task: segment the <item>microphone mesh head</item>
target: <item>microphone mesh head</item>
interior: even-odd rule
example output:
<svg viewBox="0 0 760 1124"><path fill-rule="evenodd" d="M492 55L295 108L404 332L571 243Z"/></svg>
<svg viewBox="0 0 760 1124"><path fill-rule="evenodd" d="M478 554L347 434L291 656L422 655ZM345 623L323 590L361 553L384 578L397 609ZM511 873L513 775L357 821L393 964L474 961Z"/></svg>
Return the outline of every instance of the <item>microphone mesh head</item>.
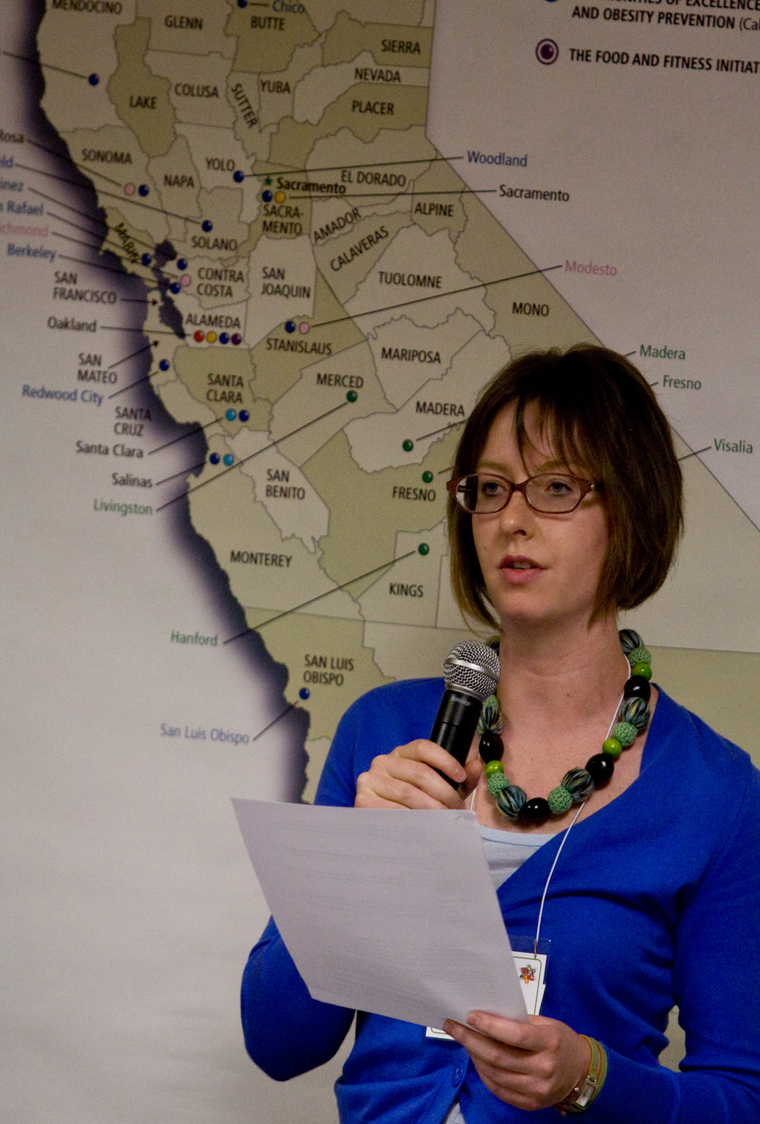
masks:
<svg viewBox="0 0 760 1124"><path fill-rule="evenodd" d="M476 641L466 641L454 647L444 662L444 676L447 688L460 689L474 695L483 701L493 694L498 684L500 673L500 665L497 653L487 645Z"/></svg>

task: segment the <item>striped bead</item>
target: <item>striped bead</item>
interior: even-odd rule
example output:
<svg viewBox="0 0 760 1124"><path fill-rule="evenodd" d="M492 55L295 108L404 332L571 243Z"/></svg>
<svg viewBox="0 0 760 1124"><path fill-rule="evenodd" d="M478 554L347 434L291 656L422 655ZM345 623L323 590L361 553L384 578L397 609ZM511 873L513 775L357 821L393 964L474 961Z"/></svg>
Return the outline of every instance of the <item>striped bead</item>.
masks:
<svg viewBox="0 0 760 1124"><path fill-rule="evenodd" d="M495 803L499 810L508 818L514 820L518 819L527 800L526 792L517 786L511 785L501 790L495 796Z"/></svg>
<svg viewBox="0 0 760 1124"><path fill-rule="evenodd" d="M561 787L567 790L570 794L573 802L577 804L581 803L590 796L594 789L594 783L588 771L582 768L573 768L566 773L561 782Z"/></svg>
<svg viewBox="0 0 760 1124"><path fill-rule="evenodd" d="M649 720L649 708L646 702L640 698L631 698L624 701L620 709L618 717L621 722L630 723L640 732L646 728Z"/></svg>
<svg viewBox="0 0 760 1124"><path fill-rule="evenodd" d="M485 700L478 723L477 730L478 735L481 736L487 731L499 733L503 726L503 722L501 714L497 695L493 694Z"/></svg>
<svg viewBox="0 0 760 1124"><path fill-rule="evenodd" d="M623 629L619 631L619 638L624 654L628 657L630 652L644 645L643 639L634 629Z"/></svg>

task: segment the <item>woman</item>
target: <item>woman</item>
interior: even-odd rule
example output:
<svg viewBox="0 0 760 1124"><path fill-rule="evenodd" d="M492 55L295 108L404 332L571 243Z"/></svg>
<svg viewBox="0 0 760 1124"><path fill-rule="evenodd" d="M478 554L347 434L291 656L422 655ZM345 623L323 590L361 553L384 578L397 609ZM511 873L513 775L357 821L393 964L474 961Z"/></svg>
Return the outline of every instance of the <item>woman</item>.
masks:
<svg viewBox="0 0 760 1124"><path fill-rule="evenodd" d="M649 683L648 653L634 633L617 634L616 611L639 605L664 582L681 529L681 478L666 420L645 380L627 360L602 348L583 346L516 359L486 387L464 430L454 467L449 512L453 587L462 610L481 625L497 626L501 671L497 703L487 708L485 737L475 737L465 768L427 738L443 690L439 679L398 683L372 692L352 706L338 727L316 800L337 806L432 809L472 807L477 814L507 929L512 940L536 937L550 941L543 1012L523 1024L473 1011L466 1025L445 1024L452 1041L427 1037L423 1027L359 1012L355 1046L336 1087L342 1121L482 1122L557 1119L551 1108L608 1124L755 1124L760 1118L760 981L755 950L760 924L760 776L747 757ZM283 1079L319 1065L335 1054L354 1013L311 1000L272 922L248 960L243 989L243 1018L249 1054L272 1076ZM687 1055L680 1075L658 1067L669 1011L676 1002L686 1031Z"/></svg>

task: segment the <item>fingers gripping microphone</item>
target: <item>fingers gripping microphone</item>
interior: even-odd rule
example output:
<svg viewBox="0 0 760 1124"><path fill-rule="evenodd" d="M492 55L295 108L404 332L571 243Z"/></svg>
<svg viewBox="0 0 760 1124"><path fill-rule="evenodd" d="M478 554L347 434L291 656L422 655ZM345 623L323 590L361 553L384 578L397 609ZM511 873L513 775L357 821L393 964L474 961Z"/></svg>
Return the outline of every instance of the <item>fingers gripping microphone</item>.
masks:
<svg viewBox="0 0 760 1124"><path fill-rule="evenodd" d="M442 746L463 766L466 761L484 702L495 691L499 681L500 665L497 653L485 644L473 641L466 641L453 649L444 662L444 675L446 686L430 736L430 740ZM454 782L446 778L455 787Z"/></svg>

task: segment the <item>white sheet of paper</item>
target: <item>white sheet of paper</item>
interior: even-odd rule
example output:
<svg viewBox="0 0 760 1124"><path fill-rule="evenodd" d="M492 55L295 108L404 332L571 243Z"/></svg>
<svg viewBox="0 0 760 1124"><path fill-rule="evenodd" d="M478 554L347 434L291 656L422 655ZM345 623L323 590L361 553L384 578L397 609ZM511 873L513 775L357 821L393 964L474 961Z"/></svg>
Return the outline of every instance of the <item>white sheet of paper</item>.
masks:
<svg viewBox="0 0 760 1124"><path fill-rule="evenodd" d="M237 799L232 801L243 837L264 894L287 947L314 999L439 1028L448 1017L463 1022L474 1008L525 1021L527 1015L510 947L473 812L463 811L374 810L273 803Z"/></svg>

